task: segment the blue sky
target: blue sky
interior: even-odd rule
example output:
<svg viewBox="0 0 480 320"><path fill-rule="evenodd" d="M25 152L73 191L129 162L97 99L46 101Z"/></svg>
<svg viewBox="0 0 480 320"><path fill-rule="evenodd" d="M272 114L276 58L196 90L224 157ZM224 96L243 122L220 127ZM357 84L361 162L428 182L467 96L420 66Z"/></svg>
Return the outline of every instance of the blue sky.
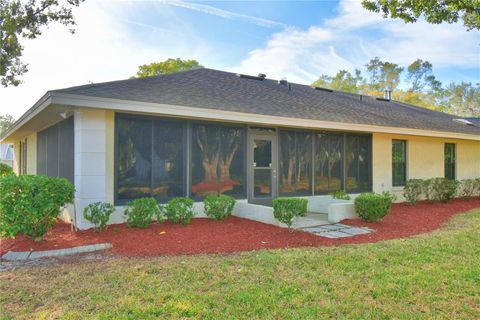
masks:
<svg viewBox="0 0 480 320"><path fill-rule="evenodd" d="M252 2L213 1L203 2L171 1L134 1L88 0L75 11L77 22L77 32L71 36L63 26L51 25L39 39L24 41L24 60L29 63L30 72L24 76L24 83L16 88L0 88L0 113L10 113L17 118L30 107L49 89L127 78L135 73L138 65L175 57L196 59L206 67L250 74L264 73L272 79L286 78L290 81L309 84L322 74L332 74L341 69L362 69L369 59L378 56L382 59L406 66L417 57L433 63L434 72L443 83L454 81L480 82L480 34L476 31L467 32L461 24L430 25L422 21L408 25L399 20L384 19L379 15L365 11L357 0L302 2Z"/></svg>

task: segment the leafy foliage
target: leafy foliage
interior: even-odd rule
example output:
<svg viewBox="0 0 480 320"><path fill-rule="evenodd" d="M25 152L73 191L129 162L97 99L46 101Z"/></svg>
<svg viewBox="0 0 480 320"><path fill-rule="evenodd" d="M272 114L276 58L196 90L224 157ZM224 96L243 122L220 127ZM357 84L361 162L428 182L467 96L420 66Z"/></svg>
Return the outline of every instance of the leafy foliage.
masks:
<svg viewBox="0 0 480 320"><path fill-rule="evenodd" d="M115 211L115 207L109 203L100 202L96 202L91 204L84 208L83 213L84 218L95 226L95 230L99 230L105 228L109 220L111 214Z"/></svg>
<svg viewBox="0 0 480 320"><path fill-rule="evenodd" d="M155 198L140 198L131 201L127 203L125 211L125 216L129 227L140 228L147 228L150 224L153 216L158 216L160 209Z"/></svg>
<svg viewBox="0 0 480 320"><path fill-rule="evenodd" d="M465 117L480 117L480 84L464 83L452 83L447 86L443 87L441 82L437 80L432 70L433 65L429 62L418 58L405 68L394 63L381 60L376 56L365 65L365 76L357 68L354 75L345 70L338 71L334 76L322 75L311 85L342 91L379 97L383 96L385 90L392 90L394 100Z"/></svg>
<svg viewBox="0 0 480 320"><path fill-rule="evenodd" d="M8 114L4 114L6 115L0 116L0 137L2 137L15 121L15 119L10 115Z"/></svg>
<svg viewBox="0 0 480 320"><path fill-rule="evenodd" d="M53 22L58 22L66 26L71 26L75 24L72 9L78 6L83 0L31 0L27 1L13 0L0 0L0 50L1 54L0 61L0 83L5 87L10 85L17 86L22 82L18 77L28 71L26 64L21 61L21 57L23 52L23 47L20 43L20 38L33 39L41 35L41 28ZM69 30L73 33L73 29Z"/></svg>
<svg viewBox="0 0 480 320"><path fill-rule="evenodd" d="M470 197L478 195L480 195L480 178L476 178L478 179L465 179L460 181L459 184L457 192L460 197Z"/></svg>
<svg viewBox="0 0 480 320"><path fill-rule="evenodd" d="M0 178L12 175L14 175L13 169L8 165L3 163L0 163Z"/></svg>
<svg viewBox="0 0 480 320"><path fill-rule="evenodd" d="M199 64L199 62L195 60L183 60L179 58L173 59L171 58L161 62L156 62L140 66L135 77L139 77L140 78L152 76L163 75L183 71L196 69L203 68L203 66Z"/></svg>
<svg viewBox="0 0 480 320"><path fill-rule="evenodd" d="M349 200L351 199L350 195L349 195L343 190L338 190L332 193L331 194L332 198L337 199L345 200Z"/></svg>
<svg viewBox="0 0 480 320"><path fill-rule="evenodd" d="M457 190L458 185L458 181L454 180L450 180L445 178L434 178L426 180L425 185L425 189L426 195L428 200L432 200L436 201L447 202L455 197Z"/></svg>
<svg viewBox="0 0 480 320"><path fill-rule="evenodd" d="M303 217L307 215L307 210L308 200L300 198L277 198L273 200L274 217L281 222L285 224L290 228L292 226L294 218L299 217Z"/></svg>
<svg viewBox="0 0 480 320"><path fill-rule="evenodd" d="M231 215L235 206L236 201L233 197L226 195L218 195L220 196L213 195L209 195L204 199L204 203L205 213L207 216L216 220L222 220L226 218Z"/></svg>
<svg viewBox="0 0 480 320"><path fill-rule="evenodd" d="M479 195L480 197L480 178L476 178L478 179L465 179L460 181L459 184L457 192L460 197L471 197Z"/></svg>
<svg viewBox="0 0 480 320"><path fill-rule="evenodd" d="M424 191L425 182L421 179L409 179L408 181L407 179L404 189L404 196L407 201L408 202L413 205L417 203L421 198Z"/></svg>
<svg viewBox="0 0 480 320"><path fill-rule="evenodd" d="M194 203L192 199L184 197L177 197L172 199L165 205L161 209L164 213L168 220L174 223L179 224L183 224L185 225L189 223L194 216L193 205Z"/></svg>
<svg viewBox="0 0 480 320"><path fill-rule="evenodd" d="M25 175L19 176L11 175L0 179L0 234L11 237L15 236L20 233L30 236L36 239L44 235L55 223L61 208L67 204L73 201L75 189L73 185L66 179L53 177Z"/></svg>
<svg viewBox="0 0 480 320"><path fill-rule="evenodd" d="M378 193L363 193L355 198L354 203L355 209L360 218L366 221L370 222L375 221L382 218L388 214L391 208L391 205L393 201L393 196L388 193L376 194Z"/></svg>
<svg viewBox="0 0 480 320"><path fill-rule="evenodd" d="M480 7L477 0L460 0L438 1L428 1L408 0L404 1L392 0L362 0L363 7L370 11L378 13L382 13L384 17L399 18L403 20L407 23L415 23L420 17L424 17L427 22L433 24L439 24L444 22L453 23L463 20L464 25L469 30L475 29L480 30Z"/></svg>

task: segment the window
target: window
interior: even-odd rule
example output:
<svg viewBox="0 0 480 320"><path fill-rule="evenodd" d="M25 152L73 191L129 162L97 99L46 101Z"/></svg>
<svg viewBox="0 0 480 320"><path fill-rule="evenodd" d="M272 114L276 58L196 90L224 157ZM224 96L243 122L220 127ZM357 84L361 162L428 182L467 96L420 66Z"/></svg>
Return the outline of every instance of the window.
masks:
<svg viewBox="0 0 480 320"><path fill-rule="evenodd" d="M344 134L327 133L316 133L315 136L315 193L327 193L343 189L343 158Z"/></svg>
<svg viewBox="0 0 480 320"><path fill-rule="evenodd" d="M141 197L155 197L158 201L162 202L174 197L187 195L184 180L185 165L184 161L186 126L184 122L120 115L116 119L116 134L117 138L116 159L117 163L116 167L117 201L122 202Z"/></svg>
<svg viewBox="0 0 480 320"><path fill-rule="evenodd" d="M358 192L369 191L371 188L371 136L353 135L346 135L345 144L345 172L346 176L345 181L345 188L347 192Z"/></svg>
<svg viewBox="0 0 480 320"><path fill-rule="evenodd" d="M304 195L311 194L311 166L312 158L311 153L312 145L311 132L280 131L280 138L279 143L280 155L279 162L280 166L279 170L280 174L280 181L279 192L283 195Z"/></svg>
<svg viewBox="0 0 480 320"><path fill-rule="evenodd" d="M210 194L225 194L237 197L245 196L245 132L244 128L236 127L222 126L207 124L192 124L192 153L191 160L192 180L191 193L194 198L201 198Z"/></svg>
<svg viewBox="0 0 480 320"><path fill-rule="evenodd" d="M406 181L406 141L402 140L393 140L392 143L392 184L394 187L399 186L404 186Z"/></svg>
<svg viewBox="0 0 480 320"><path fill-rule="evenodd" d="M453 180L456 179L456 148L455 144L450 143L446 143L444 147L444 162L445 174L445 178Z"/></svg>
<svg viewBox="0 0 480 320"><path fill-rule="evenodd" d="M64 177L74 184L74 124L73 117L71 117L62 121L42 131L37 134L37 174L41 174L56 177Z"/></svg>

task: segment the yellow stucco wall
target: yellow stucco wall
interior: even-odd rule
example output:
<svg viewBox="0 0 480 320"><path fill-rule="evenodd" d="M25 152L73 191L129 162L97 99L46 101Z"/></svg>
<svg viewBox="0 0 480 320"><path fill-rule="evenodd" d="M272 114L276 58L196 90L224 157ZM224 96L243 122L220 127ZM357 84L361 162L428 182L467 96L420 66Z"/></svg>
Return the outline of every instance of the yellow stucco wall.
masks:
<svg viewBox="0 0 480 320"><path fill-rule="evenodd" d="M27 137L27 174L36 174L37 172L37 133L34 133L28 136Z"/></svg>
<svg viewBox="0 0 480 320"><path fill-rule="evenodd" d="M418 136L386 134L374 133L372 140L373 186L373 192L392 191L392 139L407 140L407 178L419 178L423 179L444 176L444 143L452 143L456 144L457 159L456 164L456 179L480 178L480 141L434 138ZM401 193L401 188L393 188L396 193Z"/></svg>

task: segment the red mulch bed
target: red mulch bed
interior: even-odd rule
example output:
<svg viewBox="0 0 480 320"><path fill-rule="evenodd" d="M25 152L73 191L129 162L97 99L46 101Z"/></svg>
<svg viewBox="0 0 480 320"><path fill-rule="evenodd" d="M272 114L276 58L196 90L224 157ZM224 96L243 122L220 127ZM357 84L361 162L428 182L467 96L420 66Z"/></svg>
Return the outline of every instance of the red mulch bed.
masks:
<svg viewBox="0 0 480 320"><path fill-rule="evenodd" d="M111 243L114 247L110 250L115 254L126 256L153 256L210 253L226 253L262 249L331 245L340 245L350 243L363 243L410 236L431 231L440 227L454 214L468 211L475 208L480 208L480 196L469 200L457 199L447 204L422 202L414 206L405 203L394 204L391 213L380 221L373 223L368 223L357 220L345 220L341 222L353 226L366 226L375 230L373 233L338 239L329 239L302 232L296 232L292 233L285 229L266 224L236 217L230 217L224 221L215 221L204 218L193 219L189 226L175 225L168 222L159 225L154 222L148 229L137 229L129 228L124 224L110 226L105 230L98 233L91 230L75 232L70 232L70 225L63 223L59 223L50 230L41 242L35 242L25 236L18 236L14 239L2 240L0 246L0 255L9 251L50 250L99 243Z"/></svg>

